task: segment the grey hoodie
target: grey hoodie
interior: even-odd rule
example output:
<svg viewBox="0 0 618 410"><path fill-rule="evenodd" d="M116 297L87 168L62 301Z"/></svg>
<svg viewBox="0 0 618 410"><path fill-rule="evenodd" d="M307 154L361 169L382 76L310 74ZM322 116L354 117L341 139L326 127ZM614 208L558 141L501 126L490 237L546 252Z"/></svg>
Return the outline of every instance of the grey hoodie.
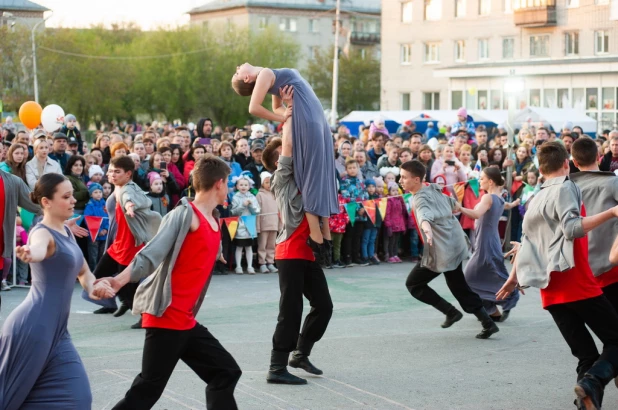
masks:
<svg viewBox="0 0 618 410"><path fill-rule="evenodd" d="M139 246L146 243L156 234L161 222L161 214L151 210L152 203L143 190L135 182L131 181L119 189L118 194L121 201L121 207L124 213L126 202L132 202L135 206L134 211L135 217L126 217L129 228L135 239L135 246Z"/></svg>

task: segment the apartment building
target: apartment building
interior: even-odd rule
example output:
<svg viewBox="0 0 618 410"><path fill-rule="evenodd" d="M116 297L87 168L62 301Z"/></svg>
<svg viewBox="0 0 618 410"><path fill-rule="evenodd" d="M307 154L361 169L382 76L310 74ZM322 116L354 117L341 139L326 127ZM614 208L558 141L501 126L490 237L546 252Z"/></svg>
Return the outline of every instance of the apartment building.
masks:
<svg viewBox="0 0 618 410"><path fill-rule="evenodd" d="M286 34L294 38L301 48L299 68L303 68L308 60L312 58L320 49L332 47L334 40L335 0L211 0L211 1L188 12L191 24L212 28L232 25L247 26L253 31L258 31L273 25ZM380 37L380 0L341 0L341 33L340 48L352 47L360 49L362 54L371 53L379 57Z"/></svg>
<svg viewBox="0 0 618 410"><path fill-rule="evenodd" d="M606 128L614 126L618 112L617 102L618 86L618 8L606 0L384 0L382 6L382 50L381 109L387 110L430 109L455 109L462 106L472 109L508 109L509 101L515 101L516 108L536 107L585 109L588 115L599 120L599 125Z"/></svg>

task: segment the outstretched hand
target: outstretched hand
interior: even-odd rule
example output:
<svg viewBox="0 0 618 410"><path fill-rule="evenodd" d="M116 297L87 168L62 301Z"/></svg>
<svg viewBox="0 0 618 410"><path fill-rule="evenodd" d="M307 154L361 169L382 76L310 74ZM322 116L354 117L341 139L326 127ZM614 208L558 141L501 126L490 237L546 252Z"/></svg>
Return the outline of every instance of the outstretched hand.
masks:
<svg viewBox="0 0 618 410"><path fill-rule="evenodd" d="M88 230L76 224L79 218L80 217L75 217L77 218L73 218L66 221L66 226L70 229L74 236L81 238L86 237L90 234L89 233Z"/></svg>
<svg viewBox="0 0 618 410"><path fill-rule="evenodd" d="M500 290L496 293L496 299L499 300L503 300L507 298L513 291L518 288L518 284L516 278L510 277L504 284ZM525 295L523 288L519 288L520 292Z"/></svg>
<svg viewBox="0 0 618 410"><path fill-rule="evenodd" d="M515 257L520 248L520 243L515 241L511 241L510 244L513 246L512 249L507 252L504 256L505 260L506 259L512 256L513 257Z"/></svg>
<svg viewBox="0 0 618 410"><path fill-rule="evenodd" d="M29 263L31 261L32 257L29 246L28 245L24 245L22 246L17 246L15 249L15 253L16 257L25 263Z"/></svg>

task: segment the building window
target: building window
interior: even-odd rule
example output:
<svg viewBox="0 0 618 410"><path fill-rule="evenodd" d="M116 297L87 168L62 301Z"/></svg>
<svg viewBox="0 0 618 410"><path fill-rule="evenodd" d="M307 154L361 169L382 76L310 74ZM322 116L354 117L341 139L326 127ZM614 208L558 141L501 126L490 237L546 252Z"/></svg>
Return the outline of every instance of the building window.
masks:
<svg viewBox="0 0 618 410"><path fill-rule="evenodd" d="M451 109L457 110L458 109L463 106L463 91L451 91Z"/></svg>
<svg viewBox="0 0 618 410"><path fill-rule="evenodd" d="M529 105L532 107L541 107L541 90L539 89L530 89L529 94L530 92Z"/></svg>
<svg viewBox="0 0 618 410"><path fill-rule="evenodd" d="M574 56L579 54L579 32L571 32L569 33L565 33L565 56Z"/></svg>
<svg viewBox="0 0 618 410"><path fill-rule="evenodd" d="M530 57L545 57L549 56L549 52L550 36L548 35L538 35L530 37Z"/></svg>
<svg viewBox="0 0 618 410"><path fill-rule="evenodd" d="M503 38L502 41L502 58L505 59L513 59L514 57L514 43L515 39L513 38Z"/></svg>
<svg viewBox="0 0 618 410"><path fill-rule="evenodd" d="M425 20L430 21L436 21L440 20L441 16L441 0L424 0L424 16Z"/></svg>
<svg viewBox="0 0 618 410"><path fill-rule="evenodd" d="M412 23L413 19L413 3L412 1L408 1L401 4L401 21L404 23Z"/></svg>
<svg viewBox="0 0 618 410"><path fill-rule="evenodd" d="M606 88L602 88L602 100L603 106L601 107L605 110L614 110L615 108L615 94L614 96L615 89L611 87L604 87Z"/></svg>
<svg viewBox="0 0 618 410"><path fill-rule="evenodd" d="M309 32L312 33L318 33L319 31L319 20L317 19L310 19L309 22Z"/></svg>
<svg viewBox="0 0 618 410"><path fill-rule="evenodd" d="M609 49L608 45L609 41L609 35L608 31L603 30L601 31L595 31L595 54L604 54L608 53Z"/></svg>
<svg viewBox="0 0 618 410"><path fill-rule="evenodd" d="M403 111L407 111L410 110L410 93L401 93L401 108Z"/></svg>
<svg viewBox="0 0 618 410"><path fill-rule="evenodd" d="M598 89L596 88L587 88L586 91L586 109L598 109Z"/></svg>
<svg viewBox="0 0 618 410"><path fill-rule="evenodd" d="M479 60L485 60L489 58L489 40L487 39L479 39L478 42L478 48Z"/></svg>
<svg viewBox="0 0 618 410"><path fill-rule="evenodd" d="M439 103L440 101L440 94L437 92L424 92L423 95L423 109L428 110L438 110L440 105Z"/></svg>
<svg viewBox="0 0 618 410"><path fill-rule="evenodd" d="M488 91L486 90L478 90L477 94L478 103L477 105L479 110L487 110L488 108Z"/></svg>
<svg viewBox="0 0 618 410"><path fill-rule="evenodd" d="M569 89L563 89L558 89L557 92L557 108L567 108L569 105Z"/></svg>
<svg viewBox="0 0 618 410"><path fill-rule="evenodd" d="M411 64L411 59L412 45L410 44L402 44L401 47L401 64L403 65L407 65Z"/></svg>
<svg viewBox="0 0 618 410"><path fill-rule="evenodd" d="M491 95L490 93L491 101L491 109L495 110L496 109L500 109L501 105L502 90L496 89L495 90L491 90Z"/></svg>
<svg viewBox="0 0 618 410"><path fill-rule="evenodd" d="M265 29L268 26L269 22L269 17L260 17L258 23L258 28L261 30Z"/></svg>
<svg viewBox="0 0 618 410"><path fill-rule="evenodd" d="M296 32L297 30L297 22L296 18L281 18L280 21L279 28L281 31L285 31Z"/></svg>
<svg viewBox="0 0 618 410"><path fill-rule="evenodd" d="M465 17L466 13L466 1L464 0L455 0L455 17L458 18Z"/></svg>
<svg viewBox="0 0 618 410"><path fill-rule="evenodd" d="M579 0L566 0L567 9L568 8L575 8L579 6Z"/></svg>
<svg viewBox="0 0 618 410"><path fill-rule="evenodd" d="M440 62L440 58L439 51L440 44L438 43L425 43L424 46L425 63L436 63Z"/></svg>
<svg viewBox="0 0 618 410"><path fill-rule="evenodd" d="M459 40L455 41L455 61L457 62L461 62L465 61L465 41L463 40Z"/></svg>
<svg viewBox="0 0 618 410"><path fill-rule="evenodd" d="M556 89L544 89L543 93L544 95L544 102L543 107L546 108L557 108L556 99Z"/></svg>
<svg viewBox="0 0 618 410"><path fill-rule="evenodd" d="M491 11L491 0L479 0L479 15L489 15Z"/></svg>

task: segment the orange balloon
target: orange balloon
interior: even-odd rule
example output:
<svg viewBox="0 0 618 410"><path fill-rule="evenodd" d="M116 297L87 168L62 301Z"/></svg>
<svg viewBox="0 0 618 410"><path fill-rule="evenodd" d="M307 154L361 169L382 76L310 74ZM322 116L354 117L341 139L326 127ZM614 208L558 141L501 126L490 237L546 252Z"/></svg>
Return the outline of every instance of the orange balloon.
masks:
<svg viewBox="0 0 618 410"><path fill-rule="evenodd" d="M20 106L19 113L19 119L27 128L31 129L35 128L41 124L41 120L42 108L37 102L33 101L27 101Z"/></svg>

